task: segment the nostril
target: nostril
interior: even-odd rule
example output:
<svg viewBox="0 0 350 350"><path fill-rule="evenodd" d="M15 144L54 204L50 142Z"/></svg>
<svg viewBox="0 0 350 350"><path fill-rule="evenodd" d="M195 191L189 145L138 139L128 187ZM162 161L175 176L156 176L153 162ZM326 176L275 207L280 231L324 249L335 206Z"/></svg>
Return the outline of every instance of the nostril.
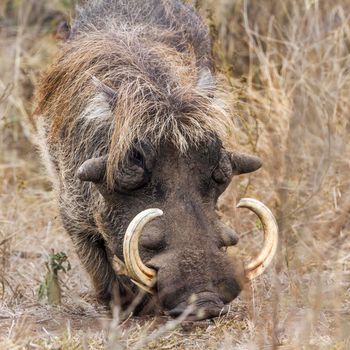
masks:
<svg viewBox="0 0 350 350"><path fill-rule="evenodd" d="M148 261L145 265L150 268L156 271L157 273L159 269L159 268L158 266L149 262Z"/></svg>
<svg viewBox="0 0 350 350"><path fill-rule="evenodd" d="M184 313L186 309L187 304L183 302L179 304L174 308L168 311L167 314L172 317L177 317Z"/></svg>
<svg viewBox="0 0 350 350"><path fill-rule="evenodd" d="M157 261L160 260L155 257L151 259L145 263L146 266L157 271L157 273L160 268L160 263Z"/></svg>
<svg viewBox="0 0 350 350"><path fill-rule="evenodd" d="M168 315L174 318L180 316L182 313L183 315L184 310L180 308L177 308L173 309L167 312Z"/></svg>

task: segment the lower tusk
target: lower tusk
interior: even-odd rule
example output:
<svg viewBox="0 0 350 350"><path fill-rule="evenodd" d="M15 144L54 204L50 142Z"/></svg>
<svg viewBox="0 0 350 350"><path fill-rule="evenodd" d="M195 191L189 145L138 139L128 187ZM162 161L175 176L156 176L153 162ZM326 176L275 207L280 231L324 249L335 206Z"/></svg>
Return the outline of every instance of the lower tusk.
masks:
<svg viewBox="0 0 350 350"><path fill-rule="evenodd" d="M271 262L276 253L277 248L278 244L278 227L275 219L272 213L269 208L259 201L255 199L247 198L242 198L236 207L241 208L247 208L253 211L259 218L262 224L264 233L264 242L263 247L260 253L249 263L245 267L246 274L247 278L251 280L262 274Z"/></svg>
<svg viewBox="0 0 350 350"><path fill-rule="evenodd" d="M145 210L138 214L130 223L124 236L123 251L125 266L127 274L133 281L136 284L147 292L151 292L152 289L156 281L156 271L146 266L142 261L139 254L139 239L143 229L146 224L155 218L164 214L160 209L154 208Z"/></svg>
<svg viewBox="0 0 350 350"><path fill-rule="evenodd" d="M123 275L127 276L129 275L127 270L126 266L122 260L121 260L116 256L114 256L112 262L113 268L115 272L119 275ZM130 280L135 284L141 289L147 292L147 293L154 294L154 290L132 279Z"/></svg>

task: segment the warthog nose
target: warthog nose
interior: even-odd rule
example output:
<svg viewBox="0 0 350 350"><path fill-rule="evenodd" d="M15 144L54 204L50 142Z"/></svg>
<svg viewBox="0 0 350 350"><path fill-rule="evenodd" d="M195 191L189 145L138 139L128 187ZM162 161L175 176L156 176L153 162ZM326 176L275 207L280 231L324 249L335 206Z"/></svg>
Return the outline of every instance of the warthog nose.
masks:
<svg viewBox="0 0 350 350"><path fill-rule="evenodd" d="M178 317L182 315L187 315L186 320L193 320L197 321L217 317L226 314L228 311L228 306L223 304L222 302L216 303L211 302L213 301L200 300L194 304L190 305L184 302L181 303L171 310L166 313L172 317Z"/></svg>

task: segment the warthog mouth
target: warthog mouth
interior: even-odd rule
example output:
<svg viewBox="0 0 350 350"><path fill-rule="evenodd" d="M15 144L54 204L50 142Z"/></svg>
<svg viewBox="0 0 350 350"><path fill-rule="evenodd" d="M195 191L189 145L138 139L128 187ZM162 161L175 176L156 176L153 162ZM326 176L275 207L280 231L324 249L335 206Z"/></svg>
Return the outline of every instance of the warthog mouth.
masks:
<svg viewBox="0 0 350 350"><path fill-rule="evenodd" d="M187 302L183 302L179 303L176 307L167 312L167 315L174 317L178 317L182 315L186 316L186 320L195 321L217 317L225 314L229 311L229 306L224 304L214 293L203 292L203 293L198 294L192 304L188 304Z"/></svg>
<svg viewBox="0 0 350 350"><path fill-rule="evenodd" d="M124 236L123 250L125 265L116 257L115 267L118 271L130 277L132 281L142 289L149 293L155 293L155 287L157 279L157 272L143 263L139 253L139 240L145 225L156 218L163 215L163 211L156 208L151 208L143 211L136 215L129 225ZM258 255L247 264L245 266L245 274L248 280L251 280L262 274L271 262L276 252L278 243L278 227L275 218L269 209L262 203L254 199L248 198L242 198L236 207L240 208L247 208L254 212L258 217L262 224L264 235L264 240L262 249ZM190 313L189 318L200 319L215 317L227 312L228 308L216 297L212 295L205 295L202 293L194 304L194 309ZM186 310L186 303L181 303L167 313L175 317Z"/></svg>

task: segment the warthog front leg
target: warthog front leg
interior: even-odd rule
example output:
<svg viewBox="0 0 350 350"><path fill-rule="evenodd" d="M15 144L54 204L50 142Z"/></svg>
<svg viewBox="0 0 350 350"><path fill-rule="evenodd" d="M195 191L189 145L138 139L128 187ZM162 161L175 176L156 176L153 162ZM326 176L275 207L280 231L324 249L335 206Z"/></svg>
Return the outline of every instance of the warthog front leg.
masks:
<svg viewBox="0 0 350 350"><path fill-rule="evenodd" d="M123 308L127 307L135 297L134 293L128 285L128 281L117 275L113 269L110 261L105 243L102 237L92 229L88 229L82 230L76 226L76 222L69 214L62 210L63 206L61 208L61 215L64 227L69 234L75 246L75 249L84 267L89 274L96 292L96 297L99 302L105 304L111 304L119 305Z"/></svg>
<svg viewBox="0 0 350 350"><path fill-rule="evenodd" d="M99 302L103 303L116 302L120 301L119 285L115 274L110 264L103 240L99 238L95 235L90 233L84 232L79 233L75 232L72 234L69 232L75 246L75 249L83 265L90 276L96 292L96 296Z"/></svg>
<svg viewBox="0 0 350 350"><path fill-rule="evenodd" d="M99 302L104 304L120 306L123 311L127 310L133 304L131 311L134 315L151 314L159 313L159 311L156 299L152 299L146 294L139 294L138 288L130 282L129 278L125 276L117 275L111 264L103 239L99 238L85 232L84 233L71 235L76 248L76 252L90 276L96 291L96 296Z"/></svg>
<svg viewBox="0 0 350 350"><path fill-rule="evenodd" d="M100 303L109 304L120 305L123 309L131 303L135 296L132 290L128 287L127 283L123 282L120 276L117 276L111 265L103 239L93 234L85 232L77 233L71 236L75 245L76 251L82 263L90 276L96 292L96 297Z"/></svg>

